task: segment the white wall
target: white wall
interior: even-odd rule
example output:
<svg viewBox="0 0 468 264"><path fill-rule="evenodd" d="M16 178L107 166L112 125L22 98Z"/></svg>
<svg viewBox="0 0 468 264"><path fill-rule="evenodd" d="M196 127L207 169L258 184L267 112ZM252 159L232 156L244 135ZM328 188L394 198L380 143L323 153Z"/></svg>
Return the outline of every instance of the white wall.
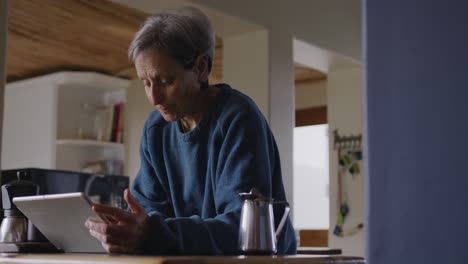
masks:
<svg viewBox="0 0 468 264"><path fill-rule="evenodd" d="M294 62L317 70L328 74L329 69L332 68L336 69L339 68L345 68L352 67L356 64L356 60L351 59L341 54L334 52L322 47L320 47L315 44L309 43L294 37L293 41L294 53Z"/></svg>
<svg viewBox="0 0 468 264"><path fill-rule="evenodd" d="M25 167L55 168L56 164L55 159L55 144L57 129L57 89L53 86L44 84L48 76L10 83L6 86L2 94L7 99L4 103L2 108L4 112L2 122L4 125L2 132L2 147L1 151L2 155L2 169L9 169Z"/></svg>
<svg viewBox="0 0 468 264"><path fill-rule="evenodd" d="M129 175L131 183L138 172L140 165L139 147L144 124L149 114L154 108L148 101L145 94L143 85L140 80L133 80L130 85L127 92L126 110L124 120L125 124L124 131L124 141L126 145L126 158L125 175Z"/></svg>
<svg viewBox="0 0 468 264"><path fill-rule="evenodd" d="M338 166L337 153L333 148L333 136L332 131L338 129L339 135L362 134L362 81L361 68L357 65L356 67L347 69L330 70L328 77L328 111L329 133L330 147L329 145L330 177L330 219L329 246L335 248L342 248L345 255L351 255L364 256L364 233L362 230L353 236L341 238L332 234L337 218L337 198L338 194L337 181L337 174ZM364 178L366 177L362 162L360 163L361 174L353 179L350 175L347 176L345 183L348 194L348 204L350 208L350 212L345 221L344 229L349 229L364 221Z"/></svg>
<svg viewBox="0 0 468 264"><path fill-rule="evenodd" d="M278 146L281 161L283 182L287 199L291 205L291 209L294 210L293 190L293 130L295 126L294 99L294 82L293 55L292 36L283 31L275 32L269 31L269 58L270 104L269 119L271 128Z"/></svg>
<svg viewBox="0 0 468 264"><path fill-rule="evenodd" d="M355 61L359 61L361 57L361 0L302 0L286 1L278 0L274 1L270 0L239 0L235 1L227 0L191 0L191 2L215 9L225 13L262 26L272 31L288 31L293 37L345 56Z"/></svg>
<svg viewBox="0 0 468 264"><path fill-rule="evenodd" d="M295 85L295 108L296 110L309 108L313 107L326 106L327 104L327 80L322 81L306 82L302 82Z"/></svg>
<svg viewBox="0 0 468 264"><path fill-rule="evenodd" d="M230 84L233 88L237 89L250 96L256 103L268 120L269 116L269 71L268 34L266 30L258 30L234 36L223 38L223 82Z"/></svg>

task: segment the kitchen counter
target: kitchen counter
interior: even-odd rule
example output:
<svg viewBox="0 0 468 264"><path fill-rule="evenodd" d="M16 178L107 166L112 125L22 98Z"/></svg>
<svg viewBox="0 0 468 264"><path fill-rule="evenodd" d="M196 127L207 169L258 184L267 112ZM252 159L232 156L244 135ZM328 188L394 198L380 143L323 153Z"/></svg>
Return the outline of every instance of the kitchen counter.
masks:
<svg viewBox="0 0 468 264"><path fill-rule="evenodd" d="M270 264L333 264L365 264L364 259L359 257L333 256L307 255L277 256L229 256L224 257L210 256L185 256L181 257L159 256L140 256L118 255L96 254L14 254L2 253L0 256L0 263L25 263L44 264L46 263L81 264L95 263L110 264L180 264L184 263L191 264L262 264L266 263Z"/></svg>

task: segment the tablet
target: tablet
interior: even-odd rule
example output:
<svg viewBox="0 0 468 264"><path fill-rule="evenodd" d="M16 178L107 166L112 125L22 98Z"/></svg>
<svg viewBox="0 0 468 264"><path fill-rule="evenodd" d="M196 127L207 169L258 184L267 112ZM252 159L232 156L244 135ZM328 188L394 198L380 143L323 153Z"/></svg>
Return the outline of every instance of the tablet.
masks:
<svg viewBox="0 0 468 264"><path fill-rule="evenodd" d="M92 204L84 193L79 192L77 193L72 193L44 195L17 197L13 198L13 202L17 207L42 233L51 243L59 249L65 252L82 253L104 253L106 252L98 240L90 235L89 231L84 224L88 217L97 217L101 219L91 208Z"/></svg>

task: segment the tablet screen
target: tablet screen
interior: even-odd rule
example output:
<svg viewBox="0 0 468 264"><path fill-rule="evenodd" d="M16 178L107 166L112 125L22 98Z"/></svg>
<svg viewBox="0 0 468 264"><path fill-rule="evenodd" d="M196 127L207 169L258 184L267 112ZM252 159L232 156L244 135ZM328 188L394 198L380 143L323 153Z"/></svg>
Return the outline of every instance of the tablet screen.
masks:
<svg viewBox="0 0 468 264"><path fill-rule="evenodd" d="M92 236L84 225L88 217L96 217L102 219L91 208L92 204L86 196L82 193L68 193L64 194L58 194L17 197L12 200L17 207L44 235L54 245L65 252L93 253L106 252L99 241Z"/></svg>

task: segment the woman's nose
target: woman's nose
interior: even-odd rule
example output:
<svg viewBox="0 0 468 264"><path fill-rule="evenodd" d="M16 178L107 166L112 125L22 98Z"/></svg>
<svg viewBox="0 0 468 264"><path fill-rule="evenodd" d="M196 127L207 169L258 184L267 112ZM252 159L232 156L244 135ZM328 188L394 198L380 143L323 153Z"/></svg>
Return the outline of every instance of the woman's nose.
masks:
<svg viewBox="0 0 468 264"><path fill-rule="evenodd" d="M156 89L156 103L158 104L162 104L164 101L165 97L163 91L162 93L162 89Z"/></svg>
<svg viewBox="0 0 468 264"><path fill-rule="evenodd" d="M162 103L164 98L162 97L164 97L161 91L161 90L154 86L151 89L151 93L153 100L154 105L157 105Z"/></svg>

